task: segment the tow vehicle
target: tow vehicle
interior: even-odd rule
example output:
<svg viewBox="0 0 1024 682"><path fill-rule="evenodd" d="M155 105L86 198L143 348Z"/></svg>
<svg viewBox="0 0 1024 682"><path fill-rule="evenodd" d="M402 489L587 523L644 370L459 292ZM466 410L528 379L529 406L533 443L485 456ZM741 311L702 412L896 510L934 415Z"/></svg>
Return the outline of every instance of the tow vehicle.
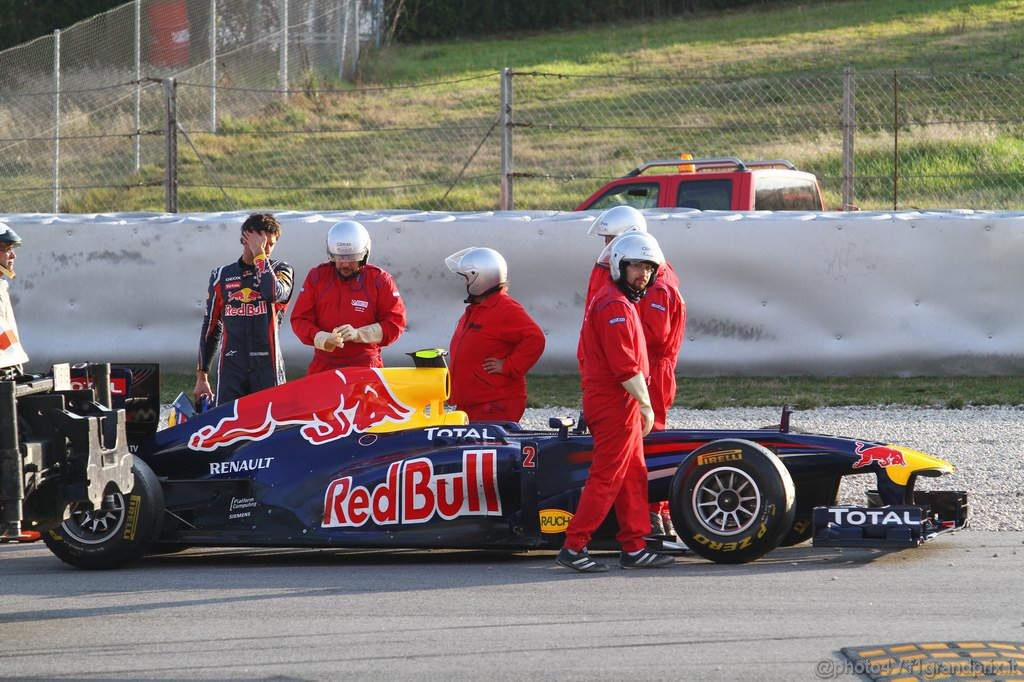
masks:
<svg viewBox="0 0 1024 682"><path fill-rule="evenodd" d="M682 207L706 210L822 211L824 207L819 181L814 174L798 170L791 162L784 160L743 161L735 157L694 158L651 160L633 169L622 178L609 182L579 205L576 210L604 210L619 205L629 205L639 209ZM669 167L675 172L662 172Z"/></svg>

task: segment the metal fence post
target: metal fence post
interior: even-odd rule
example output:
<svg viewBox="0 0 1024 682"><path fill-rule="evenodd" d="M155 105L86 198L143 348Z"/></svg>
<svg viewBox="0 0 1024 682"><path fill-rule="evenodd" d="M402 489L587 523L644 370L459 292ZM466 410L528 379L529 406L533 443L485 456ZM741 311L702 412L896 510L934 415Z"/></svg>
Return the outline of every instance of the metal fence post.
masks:
<svg viewBox="0 0 1024 682"><path fill-rule="evenodd" d="M284 99L287 99L288 81L288 44L289 40L288 15L289 11L288 4L288 0L280 0L280 19L281 25L280 34L279 64L278 85Z"/></svg>
<svg viewBox="0 0 1024 682"><path fill-rule="evenodd" d="M893 196L893 211L898 210L899 159L899 89L898 72L894 70L893 73L893 178L892 182Z"/></svg>
<svg viewBox="0 0 1024 682"><path fill-rule="evenodd" d="M164 80L164 87L166 114L165 140L166 144L165 195L165 210L170 213L177 213L177 191L178 187L177 166L177 139L176 100L176 80L173 76Z"/></svg>
<svg viewBox="0 0 1024 682"><path fill-rule="evenodd" d="M849 66L844 68L843 75L842 133L842 210L849 210L855 206L855 158L854 154L855 120L855 68Z"/></svg>
<svg viewBox="0 0 1024 682"><path fill-rule="evenodd" d="M60 189L59 167L60 157L60 71L60 29L54 29L54 38L53 66L54 86L54 123L52 183L53 187L52 200L52 213L59 213Z"/></svg>
<svg viewBox="0 0 1024 682"><path fill-rule="evenodd" d="M343 79L345 75L344 70L344 43L345 39L344 30L344 26L342 17L344 2L342 1L337 4L334 11L334 27L336 31L334 45L337 64L338 77Z"/></svg>
<svg viewBox="0 0 1024 682"><path fill-rule="evenodd" d="M382 45L382 29L383 0L375 0L373 8L373 19L375 42L375 48L379 51Z"/></svg>
<svg viewBox="0 0 1024 682"><path fill-rule="evenodd" d="M217 0L210 0L209 7L209 22L210 26L209 35L211 76L210 85L210 128L211 132L216 133L218 128L217 121Z"/></svg>
<svg viewBox="0 0 1024 682"><path fill-rule="evenodd" d="M511 68L506 67L502 69L501 79L499 125L501 129L500 158L500 210L514 210L513 168L512 125L512 79L513 73Z"/></svg>
<svg viewBox="0 0 1024 682"><path fill-rule="evenodd" d="M134 29L135 33L134 60L134 77L135 81L134 92L134 124L135 129L134 150L134 170L137 174L141 168L141 39L141 0L136 0L134 4Z"/></svg>
<svg viewBox="0 0 1024 682"><path fill-rule="evenodd" d="M360 34L359 28L361 24L360 11L360 2L357 0L352 1L353 11L353 32L355 47L354 51L352 72L353 78L358 71L360 59L361 46L359 38Z"/></svg>

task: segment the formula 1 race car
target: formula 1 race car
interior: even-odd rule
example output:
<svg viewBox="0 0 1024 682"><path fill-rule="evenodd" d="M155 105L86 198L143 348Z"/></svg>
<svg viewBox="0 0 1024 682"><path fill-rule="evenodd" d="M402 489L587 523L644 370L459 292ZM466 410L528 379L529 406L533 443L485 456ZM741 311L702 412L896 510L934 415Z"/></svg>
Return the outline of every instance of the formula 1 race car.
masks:
<svg viewBox="0 0 1024 682"><path fill-rule="evenodd" d="M47 547L63 561L88 570L116 567L148 553L161 553L196 546L557 550L580 499L591 458L592 438L570 418L553 419L548 430L526 430L512 422L469 422L464 413L445 409L450 377L442 365L379 369L348 368L305 377L225 404L162 430L126 431L132 459L133 485L109 476L102 497L81 495L69 505L67 517L52 511L24 515L24 526L41 531ZM913 547L943 532L965 527L970 516L966 492L914 490L917 477L951 474L953 466L927 454L867 440L796 432L789 428L790 411L784 408L779 426L745 430L670 430L652 433L645 439L650 501L668 500L678 537L696 554L719 563L740 563L754 560L777 548L813 539L816 545ZM878 485L863 508L836 505L842 476L874 473ZM612 513L590 543L591 549L614 548L615 519ZM32 431L29 440L46 437L38 414L29 423L19 409L19 423ZM125 432L107 428L108 452ZM651 536L652 547L672 547L664 537ZM74 407L53 405L51 413L66 413ZM153 402L128 390L127 399ZM35 494L46 490L45 481L36 481ZM7 518L10 503L0 498ZM152 365L140 373L152 377ZM437 365L429 358L416 364Z"/></svg>

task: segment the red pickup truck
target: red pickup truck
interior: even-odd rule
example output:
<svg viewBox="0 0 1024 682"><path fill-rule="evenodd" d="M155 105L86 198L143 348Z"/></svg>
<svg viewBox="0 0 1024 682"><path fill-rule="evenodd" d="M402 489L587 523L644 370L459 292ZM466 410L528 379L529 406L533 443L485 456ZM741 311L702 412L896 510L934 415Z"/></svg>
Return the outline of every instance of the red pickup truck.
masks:
<svg viewBox="0 0 1024 682"><path fill-rule="evenodd" d="M778 160L745 162L733 157L660 160L646 162L623 177L608 183L579 205L576 210L605 209L624 204L638 209L683 207L704 210L719 210L820 211L824 209L820 186L815 175L798 170L790 161ZM643 174L652 169L661 169L674 166L677 172Z"/></svg>

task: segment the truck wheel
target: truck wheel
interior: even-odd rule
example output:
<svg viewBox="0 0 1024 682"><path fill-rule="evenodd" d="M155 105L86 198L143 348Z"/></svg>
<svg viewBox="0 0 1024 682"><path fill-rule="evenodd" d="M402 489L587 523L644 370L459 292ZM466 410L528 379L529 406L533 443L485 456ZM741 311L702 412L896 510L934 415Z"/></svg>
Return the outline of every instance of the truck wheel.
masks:
<svg viewBox="0 0 1024 682"><path fill-rule="evenodd" d="M680 539L697 554L718 563L743 563L755 560L777 547L782 538L793 526L795 507L794 485L788 471L777 457L765 448L751 441L736 439L724 439L707 444L697 449L681 463L672 480L669 497L673 522Z"/></svg>
<svg viewBox="0 0 1024 682"><path fill-rule="evenodd" d="M133 465L134 487L127 496L119 492L113 494L113 507L108 510L94 510L80 503L72 508L70 517L60 526L44 534L43 539L48 548L64 562L82 569L105 569L116 568L141 556L160 533L164 514L164 496L159 482L152 470L143 462L136 458Z"/></svg>

